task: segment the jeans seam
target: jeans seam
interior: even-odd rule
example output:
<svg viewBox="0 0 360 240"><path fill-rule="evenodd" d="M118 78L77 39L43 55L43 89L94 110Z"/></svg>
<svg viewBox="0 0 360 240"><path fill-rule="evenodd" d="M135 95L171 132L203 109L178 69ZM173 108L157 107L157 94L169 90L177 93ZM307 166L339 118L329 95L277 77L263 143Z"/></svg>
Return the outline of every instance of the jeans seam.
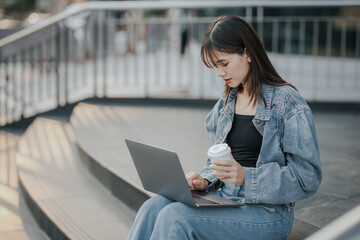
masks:
<svg viewBox="0 0 360 240"><path fill-rule="evenodd" d="M263 225L272 224L280 222L283 222L285 218L282 216L281 215L281 219L274 221L263 223L250 222L244 221L239 221L228 219L223 219L207 217L187 216L183 216L177 220L174 225L180 220L183 218L187 221L189 218L189 220L194 219L194 220L199 219L204 219L216 221L221 221L233 223L241 223L257 225Z"/></svg>
<svg viewBox="0 0 360 240"><path fill-rule="evenodd" d="M176 220L177 221L173 224L172 228L173 228L170 233L169 236L168 240L169 238L169 240L173 239L173 236L175 229L176 224L181 220L185 218L185 220L187 219L183 216L180 217L180 218Z"/></svg>
<svg viewBox="0 0 360 240"><path fill-rule="evenodd" d="M291 210L288 220L288 227L287 236L289 236L289 234L290 234L292 230L292 225L294 224L290 224L293 214L293 211Z"/></svg>

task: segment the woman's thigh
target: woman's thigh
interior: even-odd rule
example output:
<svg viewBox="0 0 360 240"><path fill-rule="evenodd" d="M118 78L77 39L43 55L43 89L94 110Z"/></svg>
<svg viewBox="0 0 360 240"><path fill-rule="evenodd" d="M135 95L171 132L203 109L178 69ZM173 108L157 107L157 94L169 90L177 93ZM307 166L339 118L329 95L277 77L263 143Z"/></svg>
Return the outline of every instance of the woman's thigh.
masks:
<svg viewBox="0 0 360 240"><path fill-rule="evenodd" d="M246 205L239 208L193 208L180 203L176 202L167 205L159 214L155 225L154 234L158 232L162 231L162 238L169 239L182 239L177 237L186 235L190 239L271 239L285 239L291 229L293 214L284 207L278 206L275 212L271 212L258 205Z"/></svg>
<svg viewBox="0 0 360 240"><path fill-rule="evenodd" d="M160 195L156 195L144 202L144 203L139 210L139 211L144 210L159 211L169 204L173 203L175 202L171 200Z"/></svg>
<svg viewBox="0 0 360 240"><path fill-rule="evenodd" d="M172 203L172 201L159 195L156 196L149 199L142 205L137 214L129 234L128 239L135 240L149 239L153 231L155 223L159 213L161 212L163 208Z"/></svg>
<svg viewBox="0 0 360 240"><path fill-rule="evenodd" d="M140 222L143 226L145 221L149 224L154 224L157 217L160 211L161 211L168 205L173 203L175 202L171 200L164 197L160 195L155 195L157 196L152 197L146 201L144 203L139 210L136 217L135 222Z"/></svg>

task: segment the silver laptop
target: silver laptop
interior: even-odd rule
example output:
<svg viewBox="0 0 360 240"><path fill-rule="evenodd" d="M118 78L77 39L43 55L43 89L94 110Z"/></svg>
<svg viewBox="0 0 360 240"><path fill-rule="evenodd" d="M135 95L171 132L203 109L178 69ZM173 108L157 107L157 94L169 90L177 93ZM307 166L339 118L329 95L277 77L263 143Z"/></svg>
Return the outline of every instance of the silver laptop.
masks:
<svg viewBox="0 0 360 240"><path fill-rule="evenodd" d="M144 189L161 195L169 199L180 202L193 207L238 207L244 204L243 203L237 202L208 193L201 191L192 191L190 190L178 157L176 153L168 150L131 140L125 139L128 148L142 183Z"/></svg>

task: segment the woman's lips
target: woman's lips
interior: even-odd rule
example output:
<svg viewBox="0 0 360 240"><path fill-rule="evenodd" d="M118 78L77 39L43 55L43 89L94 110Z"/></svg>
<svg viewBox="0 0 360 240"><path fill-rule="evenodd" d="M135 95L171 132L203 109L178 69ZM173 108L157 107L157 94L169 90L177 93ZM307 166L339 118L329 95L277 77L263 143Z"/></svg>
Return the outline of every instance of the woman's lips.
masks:
<svg viewBox="0 0 360 240"><path fill-rule="evenodd" d="M225 84L229 84L231 82L231 78L227 79L225 79L223 80L227 83Z"/></svg>

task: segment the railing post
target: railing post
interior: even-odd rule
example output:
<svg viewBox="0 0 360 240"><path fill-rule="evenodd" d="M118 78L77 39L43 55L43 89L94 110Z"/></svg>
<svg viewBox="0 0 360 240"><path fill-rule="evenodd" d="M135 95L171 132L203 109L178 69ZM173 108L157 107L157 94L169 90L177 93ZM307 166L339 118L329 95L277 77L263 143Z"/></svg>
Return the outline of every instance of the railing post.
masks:
<svg viewBox="0 0 360 240"><path fill-rule="evenodd" d="M299 50L299 54L301 55L305 55L305 20L303 19L300 20L299 37L299 45L300 43Z"/></svg>
<svg viewBox="0 0 360 240"><path fill-rule="evenodd" d="M285 24L285 54L290 55L291 55L291 44L292 46L291 40L292 26L291 28L292 24L292 21L290 19L286 19Z"/></svg>
<svg viewBox="0 0 360 240"><path fill-rule="evenodd" d="M68 27L64 24L63 26L64 32L64 37L63 35L64 43L64 50L65 48L64 55L64 65L65 69L64 80L64 104L65 106L68 102L68 94L69 76L69 31L70 31Z"/></svg>
<svg viewBox="0 0 360 240"><path fill-rule="evenodd" d="M316 18L314 21L313 30L313 47L312 52L314 64L314 66L316 66L316 60L317 62L316 56L320 55L319 54L319 22ZM312 95L313 99L311 100L316 101L317 99L317 83L316 79L318 76L318 69L317 67L314 67L313 76L314 81L312 81Z"/></svg>
<svg viewBox="0 0 360 240"><path fill-rule="evenodd" d="M246 20L247 21L250 23L252 22L253 8L254 7L249 7L251 6L247 7L246 8L246 18L245 16Z"/></svg>
<svg viewBox="0 0 360 240"><path fill-rule="evenodd" d="M360 58L360 21L359 19L356 23L356 30L355 45L356 43L355 50L355 58ZM360 84L360 81L359 82Z"/></svg>
<svg viewBox="0 0 360 240"><path fill-rule="evenodd" d="M341 21L341 30L340 47L340 57L342 58L346 58L346 23L345 21ZM341 86L345 88L346 85L345 80L346 80L345 75L345 64L343 60L341 63L342 67L341 70L341 74L343 81L341 81Z"/></svg>
<svg viewBox="0 0 360 240"><path fill-rule="evenodd" d="M52 77L51 78L52 68L54 67L53 63L54 59L52 48L52 40L51 38L47 41L46 48L45 58L46 60L46 75L47 83L46 98L50 98L51 97L51 93Z"/></svg>
<svg viewBox="0 0 360 240"><path fill-rule="evenodd" d="M93 11L92 12L92 17L94 18L93 25L93 65L93 71L94 69L93 76L94 93L94 97L96 97L98 92L97 81L98 77L97 76L98 71L97 70L97 65L98 47L98 23L97 16L98 14Z"/></svg>
<svg viewBox="0 0 360 240"><path fill-rule="evenodd" d="M17 62L16 55L15 53L12 57L12 77L13 85L12 98L13 102L12 107L12 121L15 121L17 118L17 112L16 114L17 106L17 97L18 99L17 92L17 85L18 87L17 80L17 68L16 70Z"/></svg>
<svg viewBox="0 0 360 240"><path fill-rule="evenodd" d="M108 81L107 75L108 55L108 28L107 20L108 18L108 13L107 11L103 11L102 26L102 37L103 35L102 42L102 53L103 51L102 58L102 63L103 61L102 68L102 76L103 96L106 96L107 90L107 79Z"/></svg>
<svg viewBox="0 0 360 240"><path fill-rule="evenodd" d="M60 81L60 73L59 71L61 59L60 53L60 49L61 45L60 43L61 29L59 24L56 25L55 36L55 68L56 86L56 92L57 106L61 106L61 97L60 88L61 90Z"/></svg>
<svg viewBox="0 0 360 240"><path fill-rule="evenodd" d="M8 123L10 122L9 119L8 102L9 98L8 94L9 86L9 80L8 63L8 59L7 57L4 61L5 73L5 85L4 98L5 116L5 122Z"/></svg>
<svg viewBox="0 0 360 240"><path fill-rule="evenodd" d="M25 77L26 59L26 53L23 49L20 53L20 67L21 71L20 76L20 90L22 98L21 97L22 102L21 103L21 108L22 116L24 119L25 115L26 108L25 99Z"/></svg>
<svg viewBox="0 0 360 240"><path fill-rule="evenodd" d="M359 19L356 23L356 30L355 45L356 43L355 50L355 59L356 59L360 60L359 57L360 59L360 21ZM360 88L360 80L359 82L360 77L360 73L359 69L356 69L355 78L354 76L355 82L357 79L357 84L356 83L353 85L357 85L357 87Z"/></svg>
<svg viewBox="0 0 360 240"><path fill-rule="evenodd" d="M264 16L264 11L263 7L257 7L257 32L259 36L262 41L263 43L264 41L263 36L263 32Z"/></svg>

